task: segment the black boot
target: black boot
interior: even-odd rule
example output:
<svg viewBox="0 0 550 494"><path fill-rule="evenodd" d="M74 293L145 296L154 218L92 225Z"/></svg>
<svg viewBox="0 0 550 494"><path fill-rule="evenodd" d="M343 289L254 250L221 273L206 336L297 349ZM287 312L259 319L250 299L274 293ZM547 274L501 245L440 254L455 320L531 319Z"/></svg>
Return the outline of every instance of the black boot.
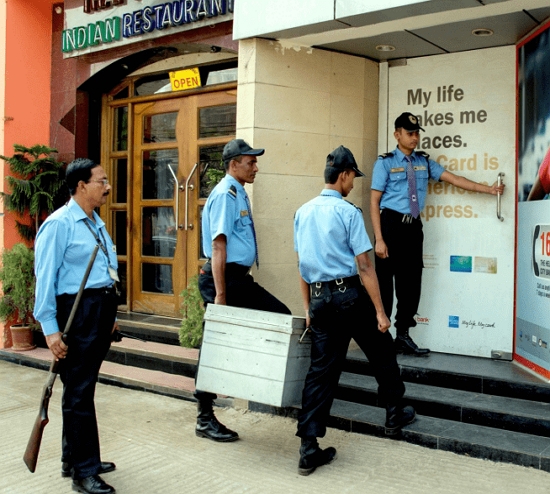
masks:
<svg viewBox="0 0 550 494"><path fill-rule="evenodd" d="M388 405L386 408L386 413L385 434L388 436L394 436L398 434L402 427L411 423L415 420L416 414L414 408L411 406L407 406L403 407L398 405Z"/></svg>
<svg viewBox="0 0 550 494"><path fill-rule="evenodd" d="M314 472L316 468L330 463L336 458L336 449L332 447L323 450L320 449L316 437L310 438L301 438L300 457L298 471L299 474L305 476L309 475Z"/></svg>
<svg viewBox="0 0 550 494"><path fill-rule="evenodd" d="M205 402L198 401L198 410L196 430L196 436L206 438L219 442L231 442L239 439L238 433L229 429L218 421L214 414L212 406L212 402Z"/></svg>
<svg viewBox="0 0 550 494"><path fill-rule="evenodd" d="M409 355L424 356L430 353L430 349L424 348L419 348L409 335L409 329L404 330L398 330L395 341L396 351L398 353L408 354Z"/></svg>

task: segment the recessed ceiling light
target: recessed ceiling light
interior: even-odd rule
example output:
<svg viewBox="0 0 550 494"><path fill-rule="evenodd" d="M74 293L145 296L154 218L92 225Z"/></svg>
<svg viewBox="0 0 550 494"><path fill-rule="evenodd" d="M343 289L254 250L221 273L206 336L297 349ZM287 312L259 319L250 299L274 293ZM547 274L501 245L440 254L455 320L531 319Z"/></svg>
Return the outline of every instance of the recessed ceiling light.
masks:
<svg viewBox="0 0 550 494"><path fill-rule="evenodd" d="M393 51L396 49L395 47L391 45L381 44L382 45L377 45L376 48L377 51L388 52Z"/></svg>
<svg viewBox="0 0 550 494"><path fill-rule="evenodd" d="M472 34L475 36L479 36L482 37L486 36L490 36L494 34L493 30L486 28L480 28L472 30Z"/></svg>

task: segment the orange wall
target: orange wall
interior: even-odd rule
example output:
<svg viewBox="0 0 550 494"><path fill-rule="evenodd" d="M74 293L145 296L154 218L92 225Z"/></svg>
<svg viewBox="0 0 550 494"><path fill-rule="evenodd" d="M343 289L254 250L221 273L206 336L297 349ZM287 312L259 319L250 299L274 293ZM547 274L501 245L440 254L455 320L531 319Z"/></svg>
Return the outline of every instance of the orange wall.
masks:
<svg viewBox="0 0 550 494"><path fill-rule="evenodd" d="M7 0L6 11L7 22L6 35L6 58L4 148L1 154L12 155L14 143L30 146L37 144L49 144L50 119L52 10L53 0ZM8 248L19 241L11 214L4 218L4 231L3 246Z"/></svg>
<svg viewBox="0 0 550 494"><path fill-rule="evenodd" d="M5 93L0 95L4 102L3 129L3 149L0 149L0 154L11 156L14 143L30 146L37 144L49 144L50 120L52 11L53 0L5 0L6 25L5 42ZM11 247L21 240L16 232L14 219L11 214L0 218L0 249ZM0 348L11 345L10 331L4 332L4 325L0 323ZM7 170L2 161L3 179ZM5 181L0 188L4 191Z"/></svg>

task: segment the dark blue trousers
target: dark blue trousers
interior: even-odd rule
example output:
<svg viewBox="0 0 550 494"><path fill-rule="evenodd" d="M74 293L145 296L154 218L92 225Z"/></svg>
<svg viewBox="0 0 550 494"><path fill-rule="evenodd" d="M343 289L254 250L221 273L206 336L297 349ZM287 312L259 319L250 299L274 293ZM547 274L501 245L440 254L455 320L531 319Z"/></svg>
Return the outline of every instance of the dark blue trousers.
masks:
<svg viewBox="0 0 550 494"><path fill-rule="evenodd" d="M359 284L343 293L337 289L333 291L323 290L313 291L309 309L311 318L310 324L312 345L310 367L306 378L302 396L302 406L298 419L298 429L296 435L302 438L325 437L326 426L351 338L353 338L367 357L373 369L378 385L379 404L385 406L398 405L405 391L405 387L401 378L392 338L389 332L382 333L378 330L375 309L364 288Z"/></svg>
<svg viewBox="0 0 550 494"><path fill-rule="evenodd" d="M112 330L116 316L117 298L113 291L91 289L84 292L69 332L67 341L68 351L66 358L61 361L59 374L64 386L62 401L63 429L62 448L62 461L70 463L74 469L74 479L80 479L100 473L100 451L98 429L94 401L95 390L100 367L110 347ZM60 329L63 330L72 308L76 295L62 295L57 298L57 319Z"/></svg>

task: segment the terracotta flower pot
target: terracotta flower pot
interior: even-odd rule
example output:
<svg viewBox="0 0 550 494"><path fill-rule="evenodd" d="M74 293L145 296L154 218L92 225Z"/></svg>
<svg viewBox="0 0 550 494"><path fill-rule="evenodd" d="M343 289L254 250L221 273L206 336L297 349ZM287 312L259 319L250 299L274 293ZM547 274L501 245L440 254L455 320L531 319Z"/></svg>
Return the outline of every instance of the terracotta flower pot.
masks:
<svg viewBox="0 0 550 494"><path fill-rule="evenodd" d="M12 342L13 344L12 349L18 351L25 351L34 349L36 346L33 342L33 332L29 326L16 325L12 325L10 329L12 337Z"/></svg>

